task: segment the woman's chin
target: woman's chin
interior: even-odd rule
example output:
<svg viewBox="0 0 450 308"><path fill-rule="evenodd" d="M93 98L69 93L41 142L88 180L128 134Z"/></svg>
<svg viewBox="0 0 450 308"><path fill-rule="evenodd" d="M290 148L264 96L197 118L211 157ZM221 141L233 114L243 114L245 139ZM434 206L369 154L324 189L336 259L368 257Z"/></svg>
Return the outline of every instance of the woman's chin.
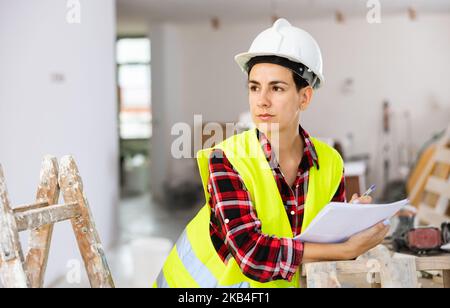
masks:
<svg viewBox="0 0 450 308"><path fill-rule="evenodd" d="M275 122L258 122L254 124L258 129L260 131L267 135L272 133L279 132L280 130L280 124Z"/></svg>
<svg viewBox="0 0 450 308"><path fill-rule="evenodd" d="M268 130L279 130L280 124L278 122L272 121L266 121L262 122L260 121L256 123L256 126Z"/></svg>

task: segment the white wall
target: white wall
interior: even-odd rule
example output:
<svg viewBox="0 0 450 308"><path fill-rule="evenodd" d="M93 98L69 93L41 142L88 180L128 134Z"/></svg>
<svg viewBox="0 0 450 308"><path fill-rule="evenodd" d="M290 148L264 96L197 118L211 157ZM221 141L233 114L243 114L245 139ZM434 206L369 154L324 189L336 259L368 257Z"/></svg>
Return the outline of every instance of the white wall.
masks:
<svg viewBox="0 0 450 308"><path fill-rule="evenodd" d="M11 200L14 205L33 201L38 183L41 159L46 154L52 154L58 157L68 154L74 155L84 182L84 188L92 210L99 233L105 247L111 246L116 231L115 216L118 200L118 154L117 111L115 77L115 0L81 1L81 24L70 24L66 23L67 1L55 0L0 0L0 160L5 170ZM55 228L46 281L50 283L57 277L67 272L67 262L73 258L81 260L71 228L69 223L62 223ZM51 76L56 73L64 76L64 82L53 82Z"/></svg>
<svg viewBox="0 0 450 308"><path fill-rule="evenodd" d="M402 145L406 137L403 113L409 110L412 121L411 136L414 150L418 149L432 134L446 127L450 120L450 92L449 81L450 61L448 57L450 53L450 14L420 15L417 21L411 22L406 15L384 16L381 24L367 24L365 16L348 20L343 24L336 24L333 19L325 19L290 22L309 31L318 41L324 57L325 86L316 93L312 106L302 117L303 126L315 136L338 138L345 144L349 133L354 134L354 144L347 154L352 155L366 152L372 154L370 180L381 184L381 136L382 102L386 99L391 103L394 122L393 144ZM153 94L162 98L162 93L177 93L177 96L154 102L154 108L161 102L169 112L166 116L167 123L172 123L177 117L188 123L193 123L193 114L202 114L204 121L236 121L240 113L248 109L244 76L232 59L235 54L247 50L255 36L263 29L269 27L267 23L230 24L223 22L220 30L214 31L206 21L192 24L165 25L166 29L170 28L170 35L165 35L165 44L174 44L176 48L166 49L164 53L152 57L153 64L162 61L175 61L179 65L166 66L165 76L174 76L178 81L172 85L166 77L166 87L154 86ZM166 168L152 174L152 178L185 178L189 180L190 174L185 172L185 166L193 164L187 160L177 161L171 159L167 151L164 157ZM347 77L354 80L353 92L345 95L341 89ZM398 148L391 152L394 168L398 159ZM158 165L161 157L152 155L153 163ZM166 150L174 138L169 138L164 141ZM153 80L157 81L159 72L153 75ZM397 172L393 172L392 177L398 176Z"/></svg>
<svg viewBox="0 0 450 308"><path fill-rule="evenodd" d="M183 102L181 90L183 80L179 70L181 65L180 58L175 52L180 50L180 39L178 35L178 28L171 25L162 24L151 27L151 35L152 61L151 65L152 75L152 123L153 127L151 151L151 185L154 199L161 201L164 200L164 188L170 176L171 164L173 161L170 156L171 137L170 139L172 125L181 120L180 116L183 106ZM172 54L175 56L167 56Z"/></svg>

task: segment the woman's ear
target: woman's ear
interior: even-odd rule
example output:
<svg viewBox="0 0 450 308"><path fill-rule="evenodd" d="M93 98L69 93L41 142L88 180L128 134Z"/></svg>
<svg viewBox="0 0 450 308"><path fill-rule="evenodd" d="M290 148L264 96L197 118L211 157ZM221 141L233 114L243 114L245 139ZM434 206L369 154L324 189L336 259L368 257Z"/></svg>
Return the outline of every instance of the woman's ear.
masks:
<svg viewBox="0 0 450 308"><path fill-rule="evenodd" d="M310 86L308 86L300 90L300 109L301 111L305 111L309 106L311 102L314 91L312 87Z"/></svg>

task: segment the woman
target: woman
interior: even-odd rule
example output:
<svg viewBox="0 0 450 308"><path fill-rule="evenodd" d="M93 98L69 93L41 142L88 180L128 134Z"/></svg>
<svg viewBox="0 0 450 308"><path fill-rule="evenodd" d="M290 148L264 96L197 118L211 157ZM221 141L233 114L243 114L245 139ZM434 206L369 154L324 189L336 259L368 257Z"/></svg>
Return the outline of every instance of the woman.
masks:
<svg viewBox="0 0 450 308"><path fill-rule="evenodd" d="M230 138L213 148L199 151L198 161L207 203L186 229L169 256L160 275L155 283L155 287L299 287L299 275L302 262L353 259L379 244L388 231L388 227L381 223L351 238L346 243L332 244L302 243L298 237L320 211L331 201L345 202L345 192L342 159L336 151L324 143L310 136L300 125L300 114L310 105L314 91L323 84L321 52L315 40L303 30L293 27L285 19L280 19L269 29L261 33L254 41L249 52L236 56L236 61L248 76L248 85L250 109L256 128ZM358 198L359 203L371 203L371 197ZM356 194L351 201L358 199Z"/></svg>

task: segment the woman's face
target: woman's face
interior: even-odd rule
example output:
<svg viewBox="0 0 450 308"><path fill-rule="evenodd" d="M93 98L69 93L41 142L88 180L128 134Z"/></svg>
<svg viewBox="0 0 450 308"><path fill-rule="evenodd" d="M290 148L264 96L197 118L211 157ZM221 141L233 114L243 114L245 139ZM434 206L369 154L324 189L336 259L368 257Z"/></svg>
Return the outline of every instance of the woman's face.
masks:
<svg viewBox="0 0 450 308"><path fill-rule="evenodd" d="M292 71L282 66L269 63L262 63L254 65L250 72L248 84L250 109L253 121L258 129L267 134L276 129L281 132L288 129L296 131L298 130L300 110L306 108L305 103L309 103L308 97L305 97L304 89L298 91L295 84Z"/></svg>

